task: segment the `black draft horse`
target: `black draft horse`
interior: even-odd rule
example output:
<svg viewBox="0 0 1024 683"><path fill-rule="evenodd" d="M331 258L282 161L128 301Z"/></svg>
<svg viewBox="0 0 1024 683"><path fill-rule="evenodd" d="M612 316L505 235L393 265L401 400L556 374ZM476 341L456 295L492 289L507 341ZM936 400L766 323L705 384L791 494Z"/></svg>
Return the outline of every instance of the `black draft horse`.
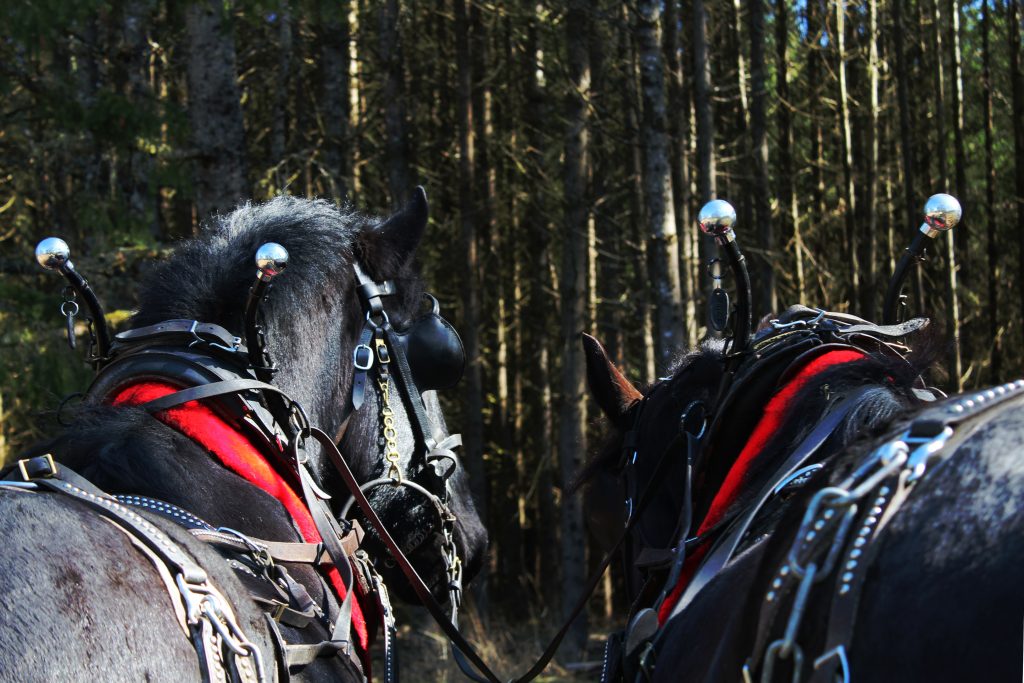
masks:
<svg viewBox="0 0 1024 683"><path fill-rule="evenodd" d="M352 401L353 355L365 317L356 294L355 262L375 281L391 280L395 286L386 308L397 329L422 311L422 288L412 259L426 227L426 197L419 189L408 207L382 222L324 202L282 197L261 205L246 205L216 220L211 229L150 272L141 287L133 329L179 319L216 323L242 338L244 304L254 275L253 256L262 243L277 242L290 252L290 264L262 308L265 335L277 373L273 383L304 407L310 423L335 436ZM90 680L187 681L206 677L158 570L115 524L63 495L5 490L0 491L0 679L23 681ZM226 527L260 539L300 543L304 538L282 501L230 470L190 437L140 409L127 406L84 406L61 434L26 455L48 453L107 493L143 496L175 505L215 527ZM448 577L438 554L435 511L412 488L382 486L367 493L372 503L439 600L447 597ZM230 565L214 550L162 516L142 515L187 550L227 598L241 628L260 651L270 677L284 677L263 609L252 600L241 563ZM381 399L378 391L367 389L365 405L351 418L339 448L361 481L383 477L385 464L381 457ZM458 553L471 577L479 565L487 536L473 506L464 472L458 471L448 480ZM328 640L340 600L313 564L284 564L313 600L317 616L302 631L280 624L286 635L312 642ZM298 673L305 680L364 680L360 665L369 658L357 643L356 656L320 657ZM395 439L404 476L414 481L424 466L402 402L393 396ZM332 495L336 513L349 495L336 471L317 448L307 451L316 486ZM371 634L352 633L364 647L380 618L371 605L357 605ZM374 560L387 583L406 583L380 554ZM436 424L444 425L434 392L424 392L427 410Z"/></svg>
<svg viewBox="0 0 1024 683"><path fill-rule="evenodd" d="M584 337L590 390L612 425L609 441L581 476L601 493L589 496L591 515L606 532L623 525L623 485L628 507L649 496L626 540L626 571L632 605L630 628L610 642L609 660L622 662L604 675L604 680L707 681L1017 681L1021 678L1024 594L1020 589L1020 569L1024 564L1024 409L1019 382L965 397L930 401L920 377L927 353L902 357L888 339L873 336L880 328L866 323L855 336L835 332L862 320L821 318L797 306L772 327L758 331L747 370L740 369L730 391L721 396L727 360L722 343L710 340L678 360L668 376L640 393L619 372L596 339ZM785 353L786 336L813 340L799 352ZM779 482L780 465L795 458L801 466ZM784 328L799 318L807 328L798 334ZM886 463L896 469L867 482ZM812 558L819 576L808 578ZM949 415L970 415L965 424ZM676 546L685 537L685 555Z"/></svg>

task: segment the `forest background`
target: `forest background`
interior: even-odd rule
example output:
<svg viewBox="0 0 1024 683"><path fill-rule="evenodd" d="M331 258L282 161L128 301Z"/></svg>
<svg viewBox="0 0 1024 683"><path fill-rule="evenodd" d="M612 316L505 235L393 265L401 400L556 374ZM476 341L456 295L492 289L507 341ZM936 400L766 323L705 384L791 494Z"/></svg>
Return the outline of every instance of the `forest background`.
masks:
<svg viewBox="0 0 1024 683"><path fill-rule="evenodd" d="M933 380L950 391L1008 379L1024 371L1024 94L1020 0L711 0L555 1L232 0L3 0L0 8L0 458L55 429L51 412L62 396L85 387L91 371L65 347L59 282L36 267L31 249L45 235L61 235L120 326L133 307L132 290L141 269L195 231L209 213L284 193L342 200L383 215L423 184L431 200L431 226L422 251L423 274L465 340L470 362L463 384L445 397L450 426L463 433L477 498L491 532L489 563L474 595L482 624L494 616L552 624L600 555L584 528L582 500L562 493L601 436L598 411L585 397L578 333L592 331L637 384L650 383L706 332L707 261L715 252L694 227L698 207L715 196L731 200L740 216L736 232L751 264L757 315L800 302L877 319L886 280L918 225L928 195L950 191L965 207L961 225L936 241L912 302L942 329L948 353ZM623 606L610 577L590 614L610 616Z"/></svg>

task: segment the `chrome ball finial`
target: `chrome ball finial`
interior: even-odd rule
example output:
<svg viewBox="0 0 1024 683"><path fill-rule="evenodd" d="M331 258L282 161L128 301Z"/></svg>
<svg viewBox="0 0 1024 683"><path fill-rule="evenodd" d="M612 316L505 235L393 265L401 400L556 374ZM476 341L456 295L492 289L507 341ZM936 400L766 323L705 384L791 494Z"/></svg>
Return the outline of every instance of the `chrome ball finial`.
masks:
<svg viewBox="0 0 1024 683"><path fill-rule="evenodd" d="M698 216L698 223L701 230L706 234L712 236L721 241L731 241L736 238L733 229L736 222L736 211L730 203L724 200L716 199L705 204L701 209Z"/></svg>
<svg viewBox="0 0 1024 683"><path fill-rule="evenodd" d="M924 208L924 223L921 228L921 232L925 233L928 237L934 238L938 233L950 230L960 221L962 214L961 206L957 199L949 194L941 193L931 196L927 201Z"/></svg>
<svg viewBox="0 0 1024 683"><path fill-rule="evenodd" d="M66 242L59 238L53 237L49 237L39 242L35 250L35 256L38 263L41 267L51 270L58 270L64 265L70 262L70 251Z"/></svg>
<svg viewBox="0 0 1024 683"><path fill-rule="evenodd" d="M286 249L280 244L271 242L262 245L257 251L255 258L256 265L259 271L258 275L262 280L267 281L280 274L284 271L287 266L289 255Z"/></svg>

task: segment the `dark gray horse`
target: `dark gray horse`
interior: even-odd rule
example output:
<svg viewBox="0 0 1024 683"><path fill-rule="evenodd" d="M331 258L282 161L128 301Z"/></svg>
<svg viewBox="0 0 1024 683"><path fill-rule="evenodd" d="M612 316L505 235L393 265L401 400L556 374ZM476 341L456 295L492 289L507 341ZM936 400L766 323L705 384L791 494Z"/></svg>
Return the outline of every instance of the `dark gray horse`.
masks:
<svg viewBox="0 0 1024 683"><path fill-rule="evenodd" d="M391 322L398 329L422 310L422 289L412 260L426 225L426 198L419 190L410 205L383 223L324 202L281 197L263 205L247 205L219 219L202 237L181 246L169 260L152 270L141 287L133 329L179 318L217 324L243 338L243 309L254 274L252 256L263 243L278 242L290 252L290 264L262 308L265 335L277 369L274 384L304 407L310 423L336 438L351 407L354 351L365 316L356 293L355 261L375 281L392 280L396 290L386 302ZM56 494L0 490L0 674L4 680L201 680L196 650L183 630L166 586L154 565L121 529L74 500ZM71 426L27 455L49 454L108 493L144 496L178 506L215 527L227 527L260 539L295 542L304 540L281 500L232 472L185 433L132 406L90 405L79 410ZM447 598L448 580L439 556L436 511L412 488L383 486L369 492L370 500L439 599ZM277 649L262 608L251 599L249 587L216 550L195 540L188 531L159 517L146 517L184 547L206 571L234 609L238 625L259 649L270 676L277 676ZM381 456L381 399L373 384L362 407L349 421L339 448L361 481L382 477L386 465ZM487 537L473 506L464 472L458 469L448 482L457 549L471 577L479 564ZM309 564L285 564L291 576L302 584L321 614L302 630L280 625L284 635L307 641L327 640L340 603L321 573ZM362 680L366 640L355 627L356 656L319 657L300 674L316 680ZM425 467L401 400L391 400L402 472L414 482ZM319 488L331 494L335 513L349 496L336 471L317 448L309 448L310 467ZM380 554L372 559L388 584L405 583ZM373 605L360 606L371 638L381 619ZM432 420L443 427L443 419L432 391L423 396ZM294 473L283 472L282 480L297 489Z"/></svg>

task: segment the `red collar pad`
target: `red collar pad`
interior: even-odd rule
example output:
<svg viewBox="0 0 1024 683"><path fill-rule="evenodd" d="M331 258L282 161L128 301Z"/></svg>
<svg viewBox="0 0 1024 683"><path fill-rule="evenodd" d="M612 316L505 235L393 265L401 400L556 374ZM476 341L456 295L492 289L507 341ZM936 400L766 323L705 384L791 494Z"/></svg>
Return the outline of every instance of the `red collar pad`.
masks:
<svg viewBox="0 0 1024 683"><path fill-rule="evenodd" d="M712 501L709 509L696 534L703 534L721 520L729 506L735 501L756 458L782 425L791 407L794 398L807 382L817 375L834 366L863 359L866 354L856 350L841 349L827 352L811 360L783 387L774 395L766 406L762 416ZM706 544L697 549L693 555L685 560L683 570L675 587L659 608L659 623L663 625L688 584L708 548Z"/></svg>
<svg viewBox="0 0 1024 683"><path fill-rule="evenodd" d="M196 400L154 414L158 419L194 440L213 454L223 466L271 495L285 507L304 540L309 543L319 543L321 539L309 511L299 497L275 470L253 444L210 409ZM160 398L179 390L175 386L160 382L142 382L121 390L111 403L115 405L136 405ZM359 600L353 600L352 621L358 644L364 654L367 650L369 641L366 623ZM336 568L332 566L325 572L339 599L344 599L346 588Z"/></svg>

